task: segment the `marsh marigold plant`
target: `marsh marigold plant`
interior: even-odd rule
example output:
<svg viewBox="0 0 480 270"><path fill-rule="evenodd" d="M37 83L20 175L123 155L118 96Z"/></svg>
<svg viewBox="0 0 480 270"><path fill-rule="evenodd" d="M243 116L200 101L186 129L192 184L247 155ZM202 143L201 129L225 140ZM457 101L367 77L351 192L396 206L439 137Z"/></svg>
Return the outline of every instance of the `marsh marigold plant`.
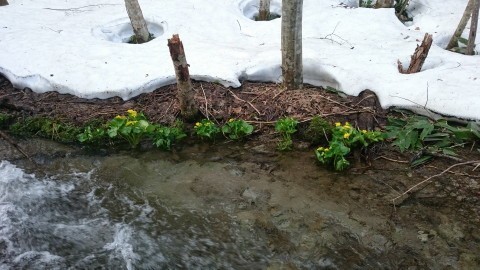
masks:
<svg viewBox="0 0 480 270"><path fill-rule="evenodd" d="M320 146L315 150L315 154L320 163L325 164L331 164L336 170L340 171L346 169L350 164L346 158L351 151L352 148L363 148L367 147L372 143L383 140L384 136L382 132L376 131L359 130L359 129L353 127L347 122L343 125L338 121L332 129L332 137L327 147Z"/></svg>

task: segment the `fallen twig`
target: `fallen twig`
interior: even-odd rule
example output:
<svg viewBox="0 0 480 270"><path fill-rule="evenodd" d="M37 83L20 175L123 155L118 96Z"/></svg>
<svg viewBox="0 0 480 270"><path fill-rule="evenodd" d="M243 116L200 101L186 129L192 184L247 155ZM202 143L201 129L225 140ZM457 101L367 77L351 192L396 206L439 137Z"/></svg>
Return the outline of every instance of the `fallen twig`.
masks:
<svg viewBox="0 0 480 270"><path fill-rule="evenodd" d="M416 192L424 188L426 185L422 186L423 184L427 184L434 178L441 176L446 173L450 171L452 169L458 166L468 165L473 164L480 164L480 160L476 160L478 161L470 161L458 163L451 166L446 169L440 173L429 177L426 179L414 185L398 196L392 199L392 203L394 207L400 204L408 198L408 195ZM397 205L396 201L400 199L402 199Z"/></svg>
<svg viewBox="0 0 480 270"><path fill-rule="evenodd" d="M5 141L13 147L23 155L30 161L35 164L35 163L25 152L21 147L6 134L2 131L0 131L0 137L4 139L4 141Z"/></svg>
<svg viewBox="0 0 480 270"><path fill-rule="evenodd" d="M385 156L380 156L374 159L375 160L380 159L384 159L390 161L398 163L405 163L403 164L409 163L408 161L404 161L400 160L392 159Z"/></svg>
<svg viewBox="0 0 480 270"><path fill-rule="evenodd" d="M265 114L260 113L260 112L253 104L248 101L246 101L242 99L237 96L229 89L227 89L232 95L234 98L238 100L246 103L252 107L258 114L262 116L263 115Z"/></svg>
<svg viewBox="0 0 480 270"><path fill-rule="evenodd" d="M205 115L208 120L209 120L208 111L208 103L206 95L202 84L200 82L200 86L202 90L205 102L205 114L207 115Z"/></svg>

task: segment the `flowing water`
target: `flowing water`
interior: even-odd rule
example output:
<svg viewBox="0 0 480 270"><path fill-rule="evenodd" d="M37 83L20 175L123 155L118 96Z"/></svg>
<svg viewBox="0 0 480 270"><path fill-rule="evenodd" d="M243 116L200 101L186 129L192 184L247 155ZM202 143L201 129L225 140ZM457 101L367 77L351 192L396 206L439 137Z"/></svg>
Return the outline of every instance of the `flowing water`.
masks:
<svg viewBox="0 0 480 270"><path fill-rule="evenodd" d="M387 175L382 171L358 174L338 174L323 169L316 165L310 153L296 152L284 155L273 152L262 146L248 147L226 145L210 146L189 146L176 153L148 151L94 154L44 141L37 141L25 146L39 166L35 167L6 150L9 146L2 146L3 155L0 164L0 269L407 269L474 269L480 265L478 215L463 215L456 204L444 203L412 203L394 211L387 199L397 178L408 177L401 169Z"/></svg>

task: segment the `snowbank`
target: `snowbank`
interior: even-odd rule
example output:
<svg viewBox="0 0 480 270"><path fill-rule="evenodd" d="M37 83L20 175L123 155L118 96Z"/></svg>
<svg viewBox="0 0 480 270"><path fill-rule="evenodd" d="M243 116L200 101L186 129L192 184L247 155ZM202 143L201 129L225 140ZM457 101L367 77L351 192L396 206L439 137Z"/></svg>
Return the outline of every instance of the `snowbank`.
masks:
<svg viewBox="0 0 480 270"><path fill-rule="evenodd" d="M19 88L27 87L37 92L56 91L86 98L105 98L117 96L127 99L174 82L174 72L167 46L167 39L178 32L185 46L191 74L194 79L219 82L226 86L238 87L242 79L275 82L281 81L280 19L267 22L256 22L250 19L259 0L140 0L143 12L156 39L145 44L135 45L123 43L132 34L123 2L116 0L61 0L9 0L10 6L0 7L0 71ZM479 57L460 55L443 49L460 18L467 1L460 5L457 0L412 0L410 8L415 20L408 27L399 22L392 9L345 8L341 2L355 6L357 1L325 0L304 0L304 74L306 82L319 86L331 86L351 95L356 95L366 88L377 92L383 107L396 106L421 111L425 108L438 113L463 118L480 120L480 81L477 77L480 70ZM434 43L422 72L410 75L398 74L397 59L407 65L411 54L426 32L434 34ZM281 0L273 0L272 9L279 13Z"/></svg>

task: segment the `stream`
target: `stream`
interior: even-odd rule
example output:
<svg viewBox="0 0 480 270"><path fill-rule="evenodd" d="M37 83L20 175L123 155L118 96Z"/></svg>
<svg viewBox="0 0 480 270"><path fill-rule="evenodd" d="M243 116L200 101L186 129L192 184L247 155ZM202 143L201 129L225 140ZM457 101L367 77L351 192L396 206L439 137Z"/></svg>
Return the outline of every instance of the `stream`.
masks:
<svg viewBox="0 0 480 270"><path fill-rule="evenodd" d="M93 152L44 140L31 140L21 144L39 166L34 166L8 145L0 143L0 269L376 269L480 269L480 243L478 201L458 200L458 195L419 199L395 208L389 202L399 184L412 177L408 168L394 165L358 172L336 173L317 165L310 150L280 153L263 145L189 145L171 154L155 150L141 151ZM475 179L469 179L471 186L478 185Z"/></svg>

